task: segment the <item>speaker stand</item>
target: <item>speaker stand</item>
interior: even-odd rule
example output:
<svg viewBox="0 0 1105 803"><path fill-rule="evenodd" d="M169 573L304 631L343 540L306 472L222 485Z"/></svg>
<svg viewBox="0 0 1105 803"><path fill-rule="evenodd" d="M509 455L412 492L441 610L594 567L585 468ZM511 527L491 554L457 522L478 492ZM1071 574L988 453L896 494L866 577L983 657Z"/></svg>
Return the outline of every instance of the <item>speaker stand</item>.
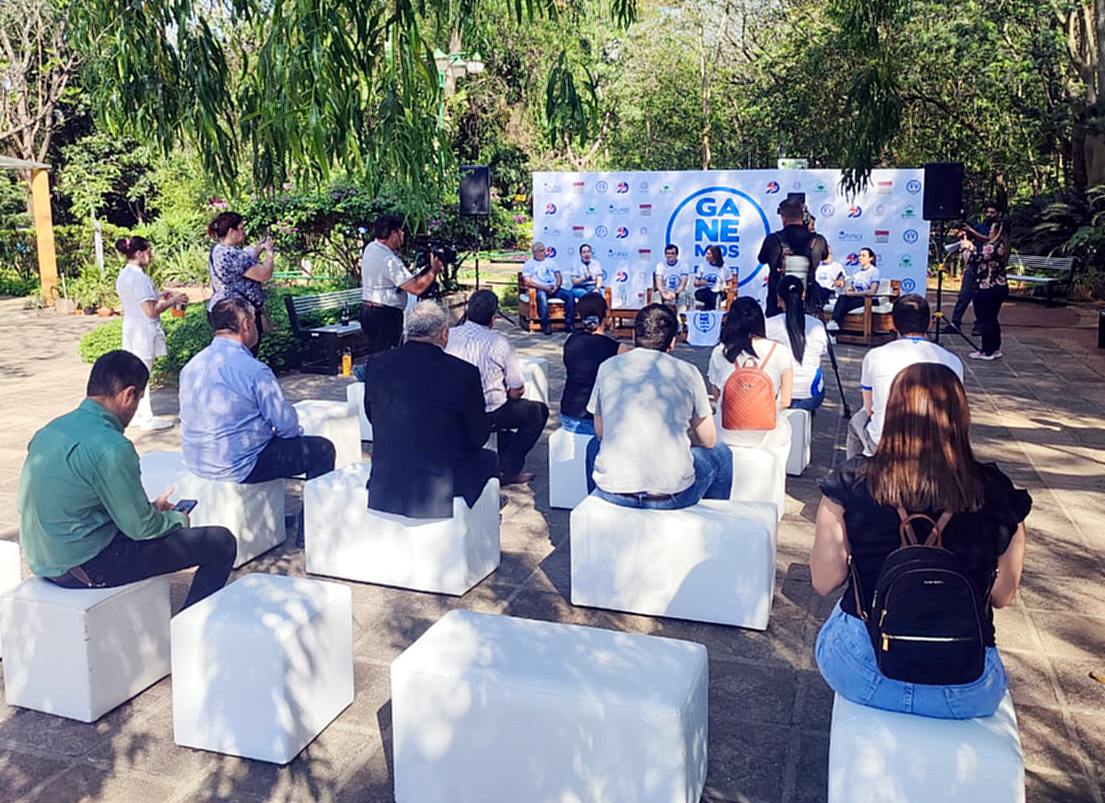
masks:
<svg viewBox="0 0 1105 803"><path fill-rule="evenodd" d="M933 315L935 326L933 342L939 344L942 325L944 317L942 305L942 290L944 278L947 271L947 262L953 254L948 253L943 255L938 264L938 276L936 310ZM944 249L944 242L946 235L946 223L943 219L939 221L937 245L938 253ZM951 326L950 331L956 333L974 349L978 352L979 348L958 326Z"/></svg>

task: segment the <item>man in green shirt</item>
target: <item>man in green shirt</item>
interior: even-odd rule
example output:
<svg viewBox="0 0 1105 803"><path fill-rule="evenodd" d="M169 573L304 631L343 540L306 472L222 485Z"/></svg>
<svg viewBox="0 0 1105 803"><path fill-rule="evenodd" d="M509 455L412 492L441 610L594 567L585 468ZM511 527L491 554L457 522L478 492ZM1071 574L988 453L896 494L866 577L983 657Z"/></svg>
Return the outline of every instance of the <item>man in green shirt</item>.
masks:
<svg viewBox="0 0 1105 803"><path fill-rule="evenodd" d="M143 362L127 351L111 351L96 360L87 384L87 397L77 409L50 422L32 437L21 475L18 497L21 545L33 573L66 588L113 587L191 567L199 567L185 602L185 608L222 588L232 568L237 546L233 535L224 527L190 527L187 514L173 510L168 500L171 488L151 504L147 499L140 478L139 458L132 443L122 435L146 389L149 374Z"/></svg>

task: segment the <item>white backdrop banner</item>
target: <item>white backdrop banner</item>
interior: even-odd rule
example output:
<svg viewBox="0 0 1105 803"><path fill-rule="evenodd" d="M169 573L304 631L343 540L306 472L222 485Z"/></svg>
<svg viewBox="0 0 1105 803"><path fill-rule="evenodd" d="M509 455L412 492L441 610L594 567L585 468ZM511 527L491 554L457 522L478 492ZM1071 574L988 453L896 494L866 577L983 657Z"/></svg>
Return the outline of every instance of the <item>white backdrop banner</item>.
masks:
<svg viewBox="0 0 1105 803"><path fill-rule="evenodd" d="M809 211L816 219L817 231L829 241L835 259L852 272L858 264L858 252L863 246L874 250L883 280L900 279L902 292L925 292L929 223L922 219L923 169L874 170L867 190L850 199L841 192L839 170L777 170L578 173L533 173L534 238L546 244L565 276L578 258L579 246L589 244L607 276L615 306L639 306L667 243L678 245L681 259L691 268L703 264L706 247L720 245L727 265L737 277L740 295L750 295L763 302L767 285L767 268L756 259L762 244L769 233L782 227L776 209L789 193L805 193Z"/></svg>

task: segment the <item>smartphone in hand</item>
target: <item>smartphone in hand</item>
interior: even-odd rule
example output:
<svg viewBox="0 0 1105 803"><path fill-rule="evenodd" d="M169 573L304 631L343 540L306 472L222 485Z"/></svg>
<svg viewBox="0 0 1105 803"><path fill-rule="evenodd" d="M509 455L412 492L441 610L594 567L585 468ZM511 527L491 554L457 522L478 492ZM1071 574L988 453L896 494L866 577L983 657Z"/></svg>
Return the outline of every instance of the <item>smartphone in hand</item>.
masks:
<svg viewBox="0 0 1105 803"><path fill-rule="evenodd" d="M172 510L186 514L190 514L192 510L197 506L199 500L191 499L181 499L173 508Z"/></svg>

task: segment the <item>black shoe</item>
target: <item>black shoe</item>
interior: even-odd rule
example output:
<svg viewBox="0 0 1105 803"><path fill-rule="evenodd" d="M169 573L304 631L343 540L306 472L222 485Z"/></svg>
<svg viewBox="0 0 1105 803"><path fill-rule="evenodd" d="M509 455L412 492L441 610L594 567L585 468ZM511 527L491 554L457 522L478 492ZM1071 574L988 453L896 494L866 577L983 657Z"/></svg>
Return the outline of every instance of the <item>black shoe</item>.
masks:
<svg viewBox="0 0 1105 803"><path fill-rule="evenodd" d="M551 325L546 324L542 326L542 331L545 336L549 336L552 334L552 330Z"/></svg>
<svg viewBox="0 0 1105 803"><path fill-rule="evenodd" d="M952 321L947 321L945 325L946 329L953 332L959 332L962 324Z"/></svg>

